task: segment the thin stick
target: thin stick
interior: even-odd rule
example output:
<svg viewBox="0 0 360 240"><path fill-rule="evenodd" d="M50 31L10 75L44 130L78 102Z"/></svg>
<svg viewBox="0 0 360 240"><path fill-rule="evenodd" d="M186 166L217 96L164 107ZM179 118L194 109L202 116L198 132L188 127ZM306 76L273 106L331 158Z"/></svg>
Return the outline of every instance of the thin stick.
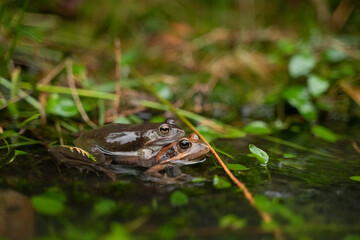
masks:
<svg viewBox="0 0 360 240"><path fill-rule="evenodd" d="M41 85L45 85L52 81L65 67L66 63L66 61L63 61L60 63L47 74L36 84L37 86L37 87Z"/></svg>
<svg viewBox="0 0 360 240"><path fill-rule="evenodd" d="M71 59L67 59L66 62L66 66L68 82L73 98L78 109L82 118L87 124L93 128L97 128L97 125L89 119L89 118L86 112L85 111L80 99L80 98L77 93L76 88L75 82L72 69L72 61Z"/></svg>
<svg viewBox="0 0 360 240"><path fill-rule="evenodd" d="M58 120L56 119L55 123L55 127L58 133L59 139L59 141L60 145L64 145L64 141L63 139L61 126Z"/></svg>
<svg viewBox="0 0 360 240"><path fill-rule="evenodd" d="M141 74L136 70L132 69L134 73L142 85L151 93L161 102L167 106L172 112L178 116L180 120L184 123L204 141L210 148L210 150L231 180L241 189L245 197L249 202L251 206L252 206L256 209L263 220L267 223L272 222L272 217L268 213L261 210L256 207L254 198L250 192L243 183L240 182L232 173L228 168L216 152L207 141L197 130L190 122L190 121L180 114L175 107L173 107L171 103L165 99L160 97L157 93L151 86L151 85L147 83ZM278 239L284 239L283 235L280 229L278 227L275 231L275 237Z"/></svg>
<svg viewBox="0 0 360 240"><path fill-rule="evenodd" d="M121 49L121 43L119 39L116 39L115 42L115 64L116 62L115 70L116 88L116 98L114 101L113 112L115 116L117 116L119 109L120 105L121 89L121 58L122 54Z"/></svg>
<svg viewBox="0 0 360 240"><path fill-rule="evenodd" d="M47 121L46 118L46 100L47 94L43 92L42 92L38 94L40 95L39 96L38 99L40 103L40 107L41 106L39 110L40 114L41 123L45 125Z"/></svg>

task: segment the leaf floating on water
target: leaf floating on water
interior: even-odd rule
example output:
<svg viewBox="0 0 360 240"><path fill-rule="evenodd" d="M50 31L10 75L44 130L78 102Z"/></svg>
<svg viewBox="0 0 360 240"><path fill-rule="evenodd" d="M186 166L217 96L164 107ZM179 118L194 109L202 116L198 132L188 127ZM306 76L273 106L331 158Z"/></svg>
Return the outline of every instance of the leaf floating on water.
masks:
<svg viewBox="0 0 360 240"><path fill-rule="evenodd" d="M231 170L239 171L240 169L240 171L243 170L249 170L249 168L241 164L227 164L227 167Z"/></svg>
<svg viewBox="0 0 360 240"><path fill-rule="evenodd" d="M325 127L318 125L314 125L311 130L314 135L326 141L331 142L333 143L337 141L339 137L338 136L337 134L333 132L329 129Z"/></svg>
<svg viewBox="0 0 360 240"><path fill-rule="evenodd" d="M188 202L188 196L184 193L181 191L176 191L171 195L170 200L171 204L174 206L182 206L187 204Z"/></svg>
<svg viewBox="0 0 360 240"><path fill-rule="evenodd" d="M216 175L215 175L213 179L213 184L216 188L221 189L227 188L231 187L231 183L226 180L223 179Z"/></svg>
<svg viewBox="0 0 360 240"><path fill-rule="evenodd" d="M359 181L360 183L360 176L351 176L350 179L355 181Z"/></svg>
<svg viewBox="0 0 360 240"><path fill-rule="evenodd" d="M264 165L268 165L267 164L269 160L269 157L267 153L261 149L252 144L250 144L249 147L250 152L252 152L260 163Z"/></svg>

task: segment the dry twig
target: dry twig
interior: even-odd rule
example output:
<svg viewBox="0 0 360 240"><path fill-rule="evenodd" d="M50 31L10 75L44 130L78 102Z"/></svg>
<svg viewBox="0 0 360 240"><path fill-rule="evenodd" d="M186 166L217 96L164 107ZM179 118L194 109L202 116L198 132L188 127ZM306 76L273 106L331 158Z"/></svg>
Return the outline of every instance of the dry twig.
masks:
<svg viewBox="0 0 360 240"><path fill-rule="evenodd" d="M114 100L113 113L116 117L117 115L119 110L121 94L121 58L122 54L121 49L121 43L119 39L118 38L115 42L115 64L116 62L115 70L116 88L116 99Z"/></svg>
<svg viewBox="0 0 360 240"><path fill-rule="evenodd" d="M75 82L72 67L72 61L71 59L67 59L66 64L67 76L68 82L73 98L78 109L82 118L87 124L93 128L96 128L97 126L95 123L90 120L86 112L85 111L77 92L75 84Z"/></svg>

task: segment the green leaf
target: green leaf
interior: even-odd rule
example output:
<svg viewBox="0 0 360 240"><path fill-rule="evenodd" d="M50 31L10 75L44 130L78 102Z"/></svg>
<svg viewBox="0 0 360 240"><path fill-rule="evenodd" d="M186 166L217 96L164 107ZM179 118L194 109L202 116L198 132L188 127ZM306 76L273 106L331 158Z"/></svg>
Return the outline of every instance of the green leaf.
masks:
<svg viewBox="0 0 360 240"><path fill-rule="evenodd" d="M326 141L331 142L333 143L337 141L339 137L338 136L337 134L333 132L329 129L325 127L318 125L314 125L311 130L314 135Z"/></svg>
<svg viewBox="0 0 360 240"><path fill-rule="evenodd" d="M47 112L52 114L57 115L64 117L70 117L74 116L78 114L78 110L74 102L71 98L63 96L60 97L60 95L56 93L52 93L48 99L46 106L46 110Z"/></svg>
<svg viewBox="0 0 360 240"><path fill-rule="evenodd" d="M101 239L106 240L119 240L117 239L125 240L129 240L133 239L126 228L122 225L118 223L112 223L111 225L111 229L109 233L102 237Z"/></svg>
<svg viewBox="0 0 360 240"><path fill-rule="evenodd" d="M325 59L330 62L334 63L339 62L347 58L347 55L344 53L335 49L331 48L327 50L324 55L325 55Z"/></svg>
<svg viewBox="0 0 360 240"><path fill-rule="evenodd" d="M22 155L26 155L27 153L27 152L19 150L15 150L14 152L14 156L6 163L8 164L14 161L17 156Z"/></svg>
<svg viewBox="0 0 360 240"><path fill-rule="evenodd" d="M191 181L194 182L205 182L207 179L203 177L193 177Z"/></svg>
<svg viewBox="0 0 360 240"><path fill-rule="evenodd" d="M295 158L296 156L296 155L288 153L284 153L283 156L285 158Z"/></svg>
<svg viewBox="0 0 360 240"><path fill-rule="evenodd" d="M234 230L238 230L244 227L245 227L246 223L246 219L239 218L235 215L231 214L223 216L220 220L220 227L223 228L229 228Z"/></svg>
<svg viewBox="0 0 360 240"><path fill-rule="evenodd" d="M165 121L165 118L163 116L159 115L156 115L152 117L150 121L153 123L161 123Z"/></svg>
<svg viewBox="0 0 360 240"><path fill-rule="evenodd" d="M312 56L302 55L294 55L290 60L288 68L290 76L294 78L300 77L301 76L305 76L311 72L315 65L315 60Z"/></svg>
<svg viewBox="0 0 360 240"><path fill-rule="evenodd" d="M66 201L66 197L63 192L59 189L54 187L55 188L52 188L48 189L48 191L42 194L31 197L31 201L36 211L42 214L49 215L53 215L53 216L61 214L64 211L65 207L64 202Z"/></svg>
<svg viewBox="0 0 360 240"><path fill-rule="evenodd" d="M267 153L261 149L252 144L250 144L249 147L250 152L252 152L260 163L264 165L268 165L267 164L269 160L269 157Z"/></svg>
<svg viewBox="0 0 360 240"><path fill-rule="evenodd" d="M132 123L131 120L125 117L117 117L114 121L113 123L127 124L131 124Z"/></svg>
<svg viewBox="0 0 360 240"><path fill-rule="evenodd" d="M226 130L227 132L224 134L219 134L219 137L226 138L241 138L246 136L246 133L240 129L235 127L230 127L226 128Z"/></svg>
<svg viewBox="0 0 360 240"><path fill-rule="evenodd" d="M244 170L248 170L250 169L245 166L241 164L227 164L226 166L231 170L237 171L241 170L239 171Z"/></svg>
<svg viewBox="0 0 360 240"><path fill-rule="evenodd" d="M213 184L216 188L220 189L229 188L231 187L231 183L224 179L223 179L216 175L215 174L213 180Z"/></svg>
<svg viewBox="0 0 360 240"><path fill-rule="evenodd" d="M251 134L259 134L257 135L266 134L270 134L272 131L270 127L265 122L261 121L254 121L250 123L243 128L244 131Z"/></svg>
<svg viewBox="0 0 360 240"><path fill-rule="evenodd" d="M106 215L110 214L116 208L116 204L115 201L108 199L101 199L100 201L96 202L93 208L93 212L95 216L99 216Z"/></svg>
<svg viewBox="0 0 360 240"><path fill-rule="evenodd" d="M31 121L36 119L39 118L40 114L34 114L34 115L28 118L22 122L19 126L19 128L23 128L25 125Z"/></svg>
<svg viewBox="0 0 360 240"><path fill-rule="evenodd" d="M218 133L216 132L211 128L207 126L201 125L199 126L196 127L196 128L200 133L209 143L216 139L218 137Z"/></svg>
<svg viewBox="0 0 360 240"><path fill-rule="evenodd" d="M310 97L306 88L307 87L301 86L293 86L286 88L283 92L283 96L286 101L291 105L296 108L299 112L305 119L309 121L316 120L318 116L316 108L315 108L310 99Z"/></svg>
<svg viewBox="0 0 360 240"><path fill-rule="evenodd" d="M177 190L178 191L173 192L170 198L170 201L173 206L182 206L187 204L188 202L188 198L186 194L181 191Z"/></svg>
<svg viewBox="0 0 360 240"><path fill-rule="evenodd" d="M350 179L356 181L360 181L360 176L351 176Z"/></svg>
<svg viewBox="0 0 360 240"><path fill-rule="evenodd" d="M159 95L161 97L169 100L170 99L174 96L173 95L171 91L169 86L167 84L161 83L156 83L154 86L154 87L156 91Z"/></svg>
<svg viewBox="0 0 360 240"><path fill-rule="evenodd" d="M307 83L310 94L314 97L317 97L321 95L326 92L330 85L328 81L315 75L310 75L308 79L307 78Z"/></svg>

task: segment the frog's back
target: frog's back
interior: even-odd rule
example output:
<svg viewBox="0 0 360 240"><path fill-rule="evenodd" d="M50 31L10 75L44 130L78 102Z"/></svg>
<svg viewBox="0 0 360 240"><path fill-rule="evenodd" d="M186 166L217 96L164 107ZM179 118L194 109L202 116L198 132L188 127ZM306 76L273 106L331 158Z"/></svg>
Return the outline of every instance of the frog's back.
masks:
<svg viewBox="0 0 360 240"><path fill-rule="evenodd" d="M100 128L84 132L80 136L74 143L77 146L85 148L90 148L86 145L94 145L108 151L118 152L121 151L128 151L138 149L142 147L148 140L143 134L147 132L157 128L158 124L152 123L136 125L123 124L119 124L113 123L114 124L109 124Z"/></svg>

